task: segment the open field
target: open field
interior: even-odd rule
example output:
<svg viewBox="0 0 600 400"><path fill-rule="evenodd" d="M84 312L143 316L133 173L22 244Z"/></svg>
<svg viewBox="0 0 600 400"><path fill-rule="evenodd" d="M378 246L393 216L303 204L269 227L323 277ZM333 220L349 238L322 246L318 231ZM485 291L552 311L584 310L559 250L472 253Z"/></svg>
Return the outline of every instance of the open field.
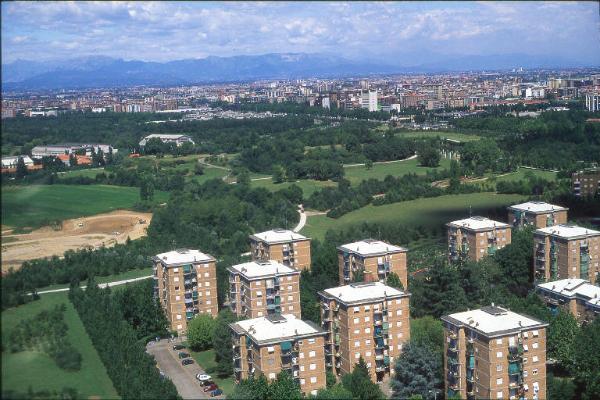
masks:
<svg viewBox="0 0 600 400"><path fill-rule="evenodd" d="M192 357L207 373L211 375L212 379L223 391L225 395L229 396L233 391L235 385L233 377L224 378L220 378L211 372L216 367L216 363L214 360L214 349L204 351L200 352L189 351Z"/></svg>
<svg viewBox="0 0 600 400"><path fill-rule="evenodd" d="M332 229L340 230L352 225L360 224L364 222L373 223L390 223L411 225L416 226L420 225L440 228L450 220L468 216L470 206L474 215L481 214L485 215L486 210L508 205L524 199L527 196L517 195L507 195L491 193L476 193L472 194L448 195L438 197L421 199L378 206L369 205L349 213L338 219L329 218L324 215L309 216L306 224L301 233L312 238L323 239L327 230Z"/></svg>
<svg viewBox="0 0 600 400"><path fill-rule="evenodd" d="M75 170L71 170L63 172L58 173L59 177L61 178L84 177L95 178L97 174L104 172L104 167L98 167L100 168L95 168Z"/></svg>
<svg viewBox="0 0 600 400"><path fill-rule="evenodd" d="M8 351L2 351L2 390L13 390L17 392L26 394L30 386L34 391L47 390L60 390L64 387L71 387L76 389L82 398L94 397L99 398L118 398L117 393L96 351L91 342L79 317L67 297L67 293L41 295L41 300L7 310L2 312L2 340L3 348L7 348L10 331L20 320L30 318L43 310L51 308L62 303L66 304L65 320L68 326L68 335L70 343L82 354L82 361L81 370L74 372L67 372L57 367L54 361L48 355L35 351L26 351L15 353Z"/></svg>
<svg viewBox="0 0 600 400"><path fill-rule="evenodd" d="M397 132L396 135L397 137L410 138L435 138L437 137L450 139L459 141L464 142L473 141L481 139L481 137L476 135L470 135L456 132L444 131L409 131L407 132Z"/></svg>
<svg viewBox="0 0 600 400"><path fill-rule="evenodd" d="M29 186L21 186L3 187L1 196L2 204L2 215L3 231L7 227L20 228L27 227L34 228L46 225L51 221L61 221L66 219L93 215L110 211L129 208L139 201L139 189L134 187L125 187L105 185L31 185ZM162 203L168 199L168 193L155 191L154 199Z"/></svg>
<svg viewBox="0 0 600 400"><path fill-rule="evenodd" d="M419 166L419 161L415 158L413 159L391 162L375 163L369 171L365 166L345 166L345 178L349 180L352 185L357 185L363 180L372 178L382 180L388 175L392 175L396 177L411 173L422 174L424 175L427 171L435 170L437 168L432 168ZM450 160L446 159L441 159L439 168L449 168L450 164Z"/></svg>
<svg viewBox="0 0 600 400"><path fill-rule="evenodd" d="M133 240L145 236L147 227L152 219L152 214L129 211L118 210L113 212L98 215L67 220L62 222L62 229L56 230L50 227L43 227L29 233L19 234L11 234L7 231L3 231L2 240L2 274L12 267L16 269L20 267L24 261L53 256L61 256L68 250L78 250L84 248L97 248L103 246L109 247L118 243L124 243L128 237ZM140 224L141 220L146 222Z"/></svg>
<svg viewBox="0 0 600 400"><path fill-rule="evenodd" d="M190 176L190 180L193 180L200 184L212 179L221 179L228 174L228 171L224 169L211 167L207 166L204 166L204 175L194 175Z"/></svg>
<svg viewBox="0 0 600 400"><path fill-rule="evenodd" d="M153 274L153 270L152 266L147 268L130 270L122 273L109 275L105 276L95 276L94 280L97 284L101 284L109 282L113 282L137 278L145 277L149 276ZM56 284L36 289L40 292L51 290L69 288L69 284ZM112 286L113 290L119 290L119 288L123 288L127 285L121 285L119 286ZM80 285L86 285L86 282L81 282Z"/></svg>
<svg viewBox="0 0 600 400"><path fill-rule="evenodd" d="M531 174L537 177L552 181L557 179L557 173L555 172L540 170L529 169L519 168L517 171L503 176L496 177L496 182L507 181L512 181L525 180L527 175Z"/></svg>
<svg viewBox="0 0 600 400"><path fill-rule="evenodd" d="M305 180L301 180L294 182L285 182L277 184L273 183L272 179L271 178L267 179L256 180L252 181L252 188L264 188L270 191L276 191L284 189L294 184L300 187L303 191L303 197L308 198L314 192L322 188L327 187L332 187L337 185L337 183L330 181Z"/></svg>

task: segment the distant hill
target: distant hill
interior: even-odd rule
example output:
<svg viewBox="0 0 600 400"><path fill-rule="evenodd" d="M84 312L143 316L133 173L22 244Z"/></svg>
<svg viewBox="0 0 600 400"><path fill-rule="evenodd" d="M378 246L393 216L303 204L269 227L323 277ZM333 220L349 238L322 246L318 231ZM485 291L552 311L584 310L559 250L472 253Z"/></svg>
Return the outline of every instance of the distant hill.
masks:
<svg viewBox="0 0 600 400"><path fill-rule="evenodd" d="M142 85L171 85L244 81L262 79L289 79L313 77L340 77L413 72L417 73L515 68L521 66L526 68L541 67L558 67L581 66L564 59L517 54L481 56L439 56L431 57L430 62L417 65L409 65L412 58L390 55L391 62L385 63L355 61L331 55L295 53L218 57L213 56L201 59L188 59L159 63L133 60L129 61L102 56L84 57L60 61L46 62L19 60L2 65L2 78L3 90L14 90L109 87L120 87Z"/></svg>

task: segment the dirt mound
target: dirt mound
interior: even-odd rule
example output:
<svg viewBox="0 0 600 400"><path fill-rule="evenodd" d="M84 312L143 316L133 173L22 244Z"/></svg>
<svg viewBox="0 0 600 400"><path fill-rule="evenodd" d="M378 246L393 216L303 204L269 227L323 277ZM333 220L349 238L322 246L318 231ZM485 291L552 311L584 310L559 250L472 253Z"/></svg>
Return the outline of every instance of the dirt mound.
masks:
<svg viewBox="0 0 600 400"><path fill-rule="evenodd" d="M62 228L57 230L50 227L44 227L25 234L13 234L8 227L2 226L2 273L4 273L11 267L18 269L24 261L57 255L62 256L66 250L76 250L86 248L98 248L104 246L108 247L126 241L128 237L132 240L137 239L146 235L146 229L152 218L153 214L121 210L117 210L112 212L98 215L67 220L63 221Z"/></svg>

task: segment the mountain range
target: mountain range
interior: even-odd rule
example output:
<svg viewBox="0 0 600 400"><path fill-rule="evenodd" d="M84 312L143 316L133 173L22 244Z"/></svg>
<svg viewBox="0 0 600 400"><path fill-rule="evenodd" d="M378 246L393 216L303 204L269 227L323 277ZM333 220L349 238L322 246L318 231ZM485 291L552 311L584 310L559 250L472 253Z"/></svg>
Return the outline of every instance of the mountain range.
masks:
<svg viewBox="0 0 600 400"><path fill-rule="evenodd" d="M520 67L529 68L543 67L552 68L583 66L572 61L554 57L516 54L481 56L429 56L427 62L411 66L411 56L397 58L392 62L359 61L331 55L298 53L277 53L273 54L221 57L211 56L200 59L185 59L166 62L160 62L118 59L104 56L92 56L46 62L19 60L2 65L2 83L4 91L18 90L126 87L142 85L183 85L220 82L235 82L262 79L290 79L314 77L342 77L400 73L427 73L457 71L498 70Z"/></svg>

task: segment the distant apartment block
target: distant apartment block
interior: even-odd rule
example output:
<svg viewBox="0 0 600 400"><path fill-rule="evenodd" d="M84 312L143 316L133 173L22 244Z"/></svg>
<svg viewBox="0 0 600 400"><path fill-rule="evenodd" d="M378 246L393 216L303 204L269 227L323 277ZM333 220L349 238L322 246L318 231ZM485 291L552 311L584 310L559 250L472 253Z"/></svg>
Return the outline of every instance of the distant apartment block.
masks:
<svg viewBox="0 0 600 400"><path fill-rule="evenodd" d="M199 314L208 314L216 318L218 311L216 265L213 257L197 250L179 249L157 255L153 258L154 264L155 295L159 300L169 322L171 330L176 331L180 334L185 332L187 328L187 322Z"/></svg>
<svg viewBox="0 0 600 400"><path fill-rule="evenodd" d="M393 374L394 361L401 354L403 345L410 340L409 294L378 282L371 283L356 283L327 289L319 292L322 316L322 327L327 333L325 348L326 365L331 368L338 376L352 372L360 357L365 360L373 381L380 381L387 375Z"/></svg>
<svg viewBox="0 0 600 400"><path fill-rule="evenodd" d="M454 221L447 224L448 232L449 257L451 261L466 260L477 261L486 256L495 254L497 250L502 248L511 243L511 229L509 225L504 223L492 220L487 218L475 216L465 219Z"/></svg>
<svg viewBox="0 0 600 400"><path fill-rule="evenodd" d="M556 314L559 309L569 312L574 315L578 322L590 322L600 315L600 287L591 284L587 281L582 279L564 279L556 281L543 283L536 285L536 290L538 294L544 301L552 312Z"/></svg>
<svg viewBox="0 0 600 400"><path fill-rule="evenodd" d="M568 208L567 208L538 201L532 201L515 205L508 207L508 221L513 227L518 228L525 226L533 226L537 228L542 228L555 225L567 223L567 216Z"/></svg>
<svg viewBox="0 0 600 400"><path fill-rule="evenodd" d="M445 327L444 354L444 370L446 397L457 397L471 399L546 399L546 323L492 305L479 309L448 315L441 318Z"/></svg>
<svg viewBox="0 0 600 400"><path fill-rule="evenodd" d="M159 140L164 143L175 143L177 147L181 146L185 143L195 144L191 137L187 135L175 134L150 134L142 139L139 143L140 146L145 146L149 140L155 138Z"/></svg>
<svg viewBox="0 0 600 400"><path fill-rule="evenodd" d="M339 281L340 285L358 281L371 282L377 281L384 282L389 274L393 272L398 275L402 284L405 289L407 288L407 249L381 241L369 239L343 245L338 247Z"/></svg>
<svg viewBox="0 0 600 400"><path fill-rule="evenodd" d="M593 283L600 282L599 272L600 254L600 232L586 228L573 225L556 225L556 226L539 229L534 232L534 277L536 282L544 282L572 278L577 278L587 280Z"/></svg>
<svg viewBox="0 0 600 400"><path fill-rule="evenodd" d="M586 102L586 107L588 111L593 112L600 111L600 94L587 94L585 98Z"/></svg>
<svg viewBox="0 0 600 400"><path fill-rule="evenodd" d="M361 91L360 102L361 100L361 108L366 109L371 112L378 111L378 97L377 91L366 90L365 92Z"/></svg>
<svg viewBox="0 0 600 400"><path fill-rule="evenodd" d="M588 169L579 171L572 174L572 192L575 196L582 197L593 197L600 194L600 168L593 169Z"/></svg>
<svg viewBox="0 0 600 400"><path fill-rule="evenodd" d="M326 387L326 372L324 358L324 342L325 332L310 322L303 321L290 314L273 315L231 323L233 350L234 372L236 383L251 376L257 377L261 373L269 380L275 379L278 373L286 371L299 383L301 391L307 395L316 394L317 390Z"/></svg>
<svg viewBox="0 0 600 400"><path fill-rule="evenodd" d="M275 314L291 314L299 318L301 317L299 279L300 271L293 269L273 260L267 261L256 261L235 265L228 268L229 274L230 291L229 295L230 307L233 313L242 318L253 318Z"/></svg>
<svg viewBox="0 0 600 400"><path fill-rule="evenodd" d="M101 151L105 154L111 153L116 153L118 150L107 144L93 144L71 143L66 144L46 145L36 146L32 148L32 158L36 159L40 159L47 156L54 157L76 153L80 153L86 156L91 156L93 151L97 153Z"/></svg>
<svg viewBox="0 0 600 400"><path fill-rule="evenodd" d="M277 229L250 235L252 259L265 261L270 260L275 260L285 265L299 270L310 269L311 262L310 239L302 235L289 230L280 229Z"/></svg>

